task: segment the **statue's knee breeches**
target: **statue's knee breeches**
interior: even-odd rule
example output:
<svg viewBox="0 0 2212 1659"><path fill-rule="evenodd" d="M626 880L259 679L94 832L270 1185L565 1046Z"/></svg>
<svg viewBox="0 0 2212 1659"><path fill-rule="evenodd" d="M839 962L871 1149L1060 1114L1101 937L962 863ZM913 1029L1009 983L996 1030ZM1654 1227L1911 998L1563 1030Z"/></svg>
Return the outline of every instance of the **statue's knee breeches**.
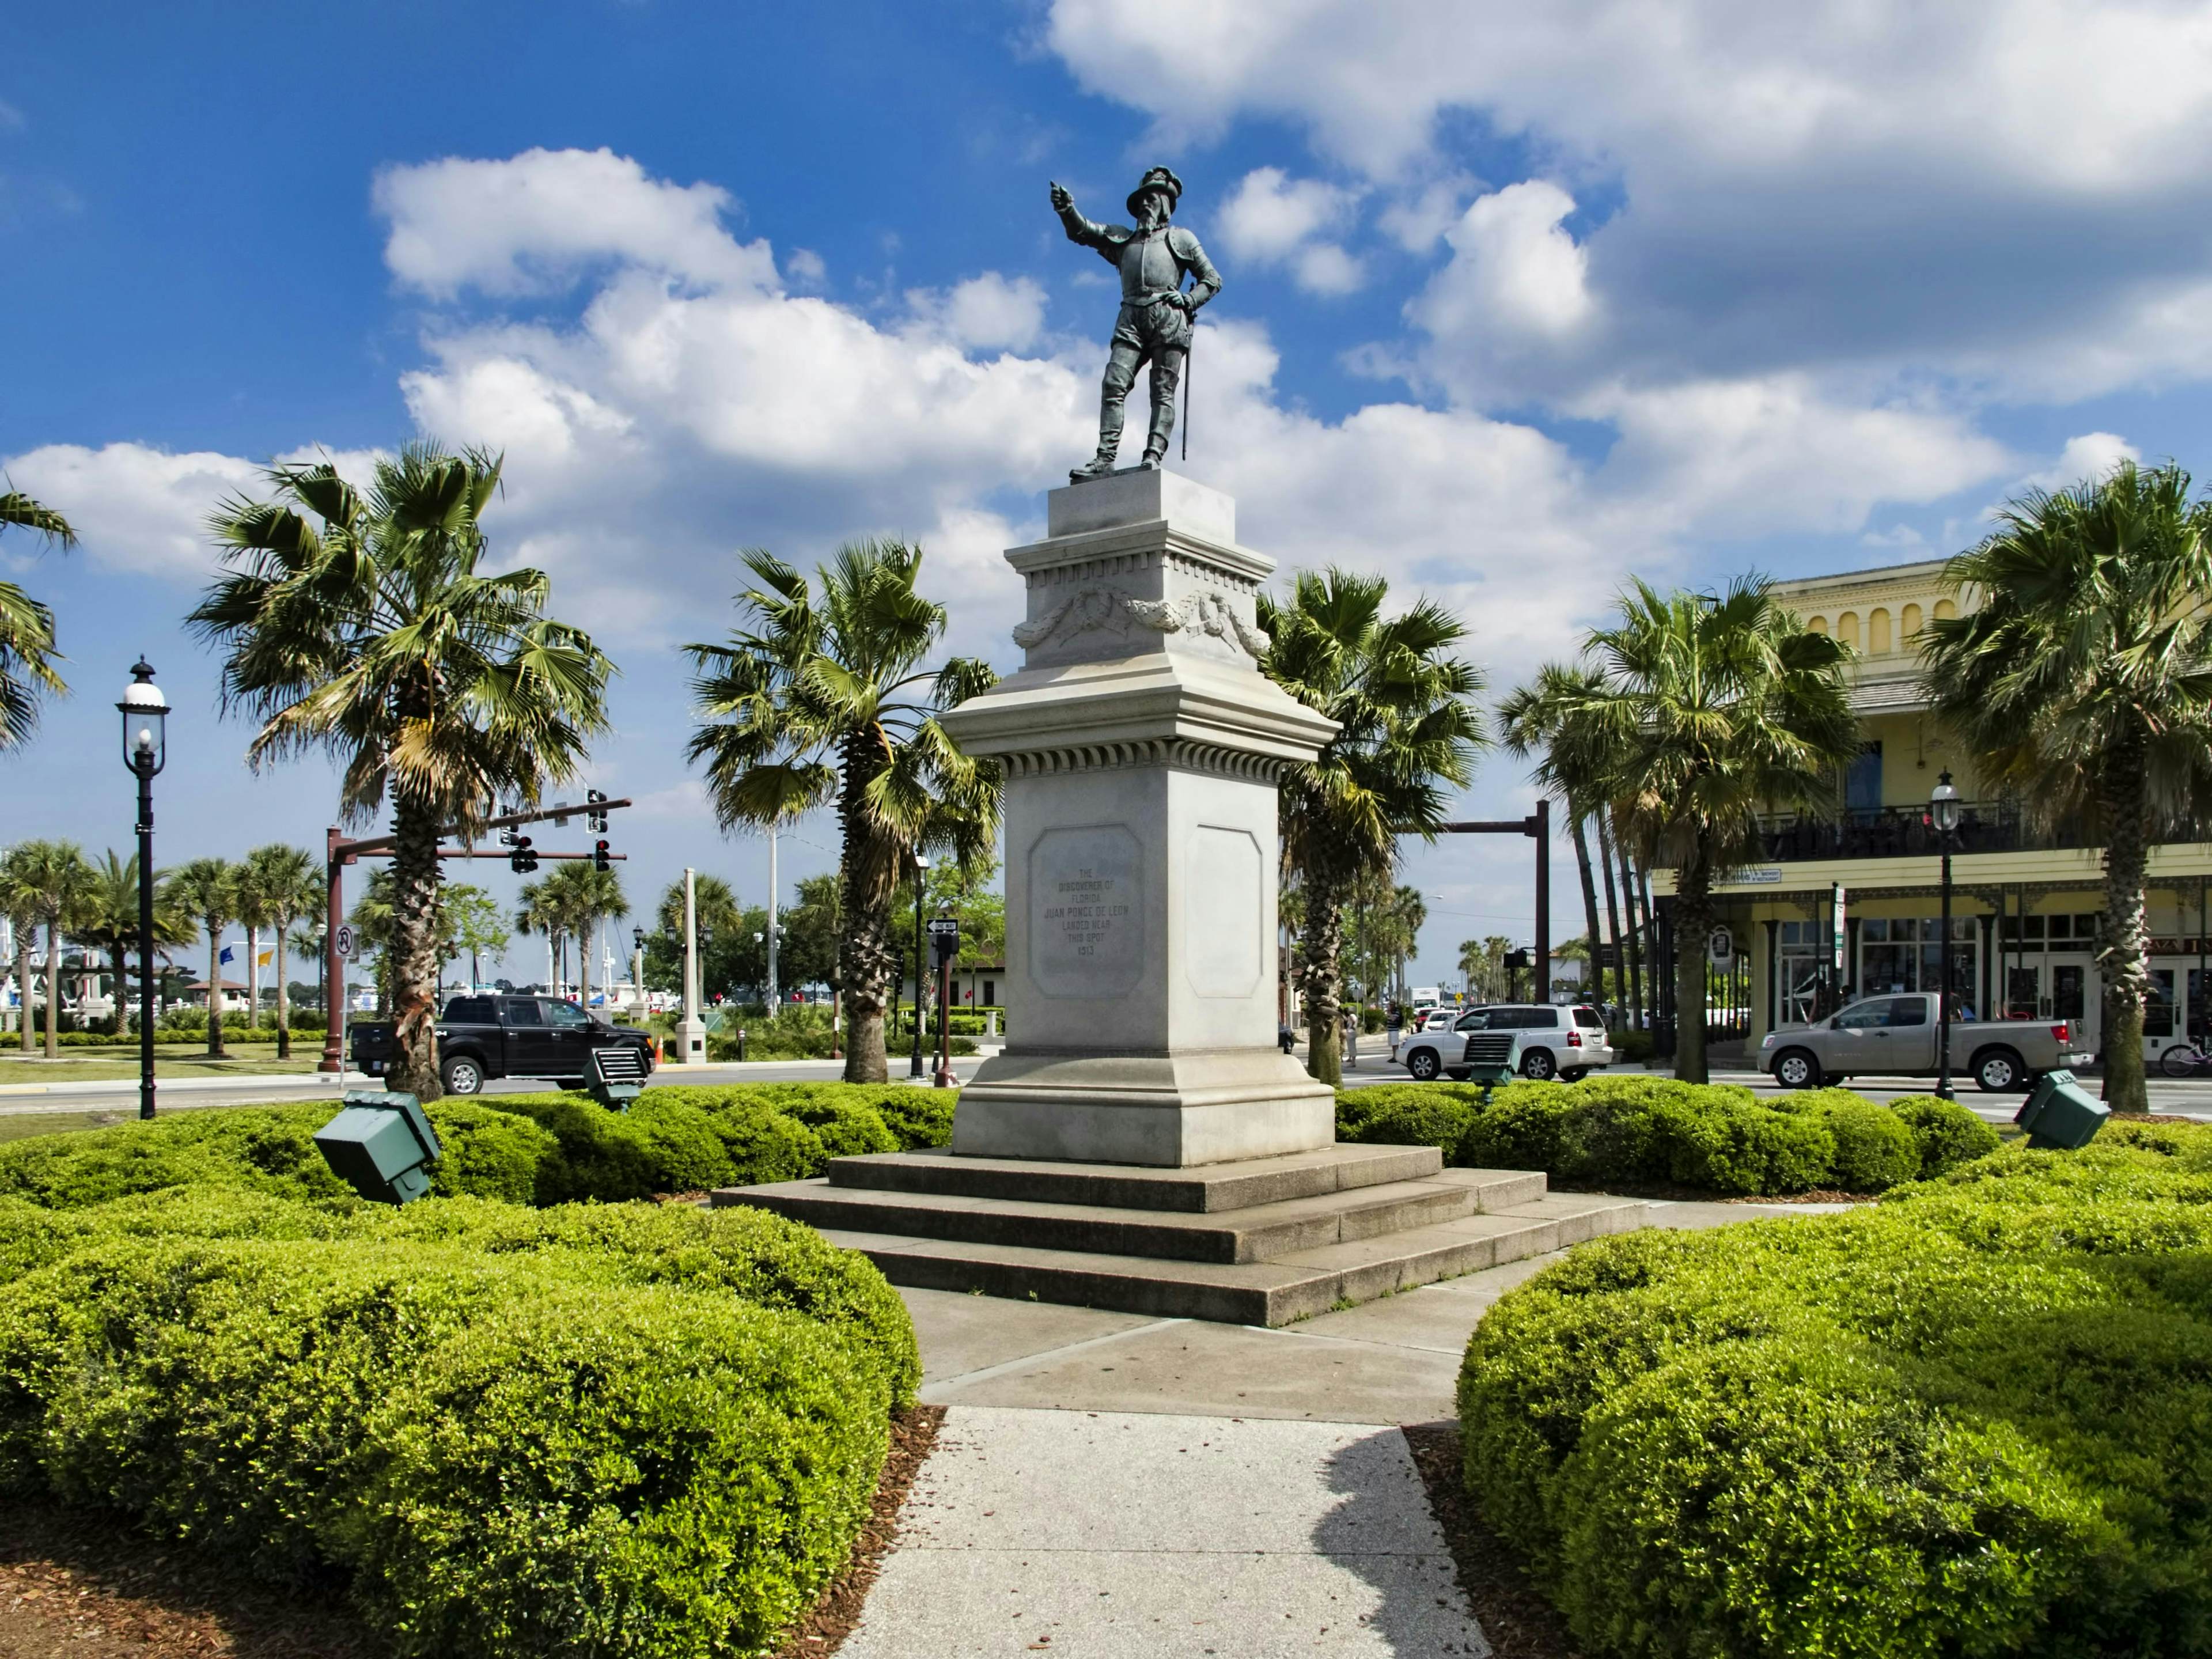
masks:
<svg viewBox="0 0 2212 1659"><path fill-rule="evenodd" d="M1110 402L1124 399L1133 386L1139 362L1139 354L1136 349L1117 343L1112 349L1103 378L1102 390L1103 397Z"/></svg>
<svg viewBox="0 0 2212 1659"><path fill-rule="evenodd" d="M1155 354L1151 362L1150 385L1154 404L1171 404L1179 385L1185 353L1180 349L1164 349Z"/></svg>

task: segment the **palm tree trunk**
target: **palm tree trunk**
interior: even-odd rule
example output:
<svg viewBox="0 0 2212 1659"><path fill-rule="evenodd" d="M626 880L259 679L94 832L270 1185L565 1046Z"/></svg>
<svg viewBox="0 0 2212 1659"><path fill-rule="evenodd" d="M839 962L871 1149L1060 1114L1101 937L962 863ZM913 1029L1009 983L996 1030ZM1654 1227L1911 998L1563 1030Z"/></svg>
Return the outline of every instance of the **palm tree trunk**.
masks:
<svg viewBox="0 0 2212 1659"><path fill-rule="evenodd" d="M1675 1079L1702 1085L1709 1080L1706 1064L1706 951L1713 910L1711 895L1711 872L1705 850L1701 845L1679 870L1674 927L1676 992Z"/></svg>
<svg viewBox="0 0 2212 1659"><path fill-rule="evenodd" d="M1343 889L1327 873L1316 866L1304 870L1305 911L1301 989L1308 1029L1309 1045L1308 1072L1312 1077L1334 1087L1341 1085L1343 1057L1340 1039Z"/></svg>
<svg viewBox="0 0 2212 1659"><path fill-rule="evenodd" d="M249 925L246 931L247 939L246 966L249 994L248 999L247 1025L249 1030L258 1027L259 1010L258 996L259 988L258 943L259 927L255 925Z"/></svg>
<svg viewBox="0 0 2212 1659"><path fill-rule="evenodd" d="M387 951L393 1012L393 1047L389 1087L428 1102L442 1096L436 1048L437 913L440 875L436 853L441 817L412 794L398 794L394 804L392 942Z"/></svg>
<svg viewBox="0 0 2212 1659"><path fill-rule="evenodd" d="M208 1012L209 1030L207 1052L210 1058L224 1058L221 978L219 970L221 919L211 915L205 920L209 935Z"/></svg>
<svg viewBox="0 0 2212 1659"><path fill-rule="evenodd" d="M288 915L278 915L275 926L275 955L276 969L277 1057L280 1060L290 1059L290 1034L289 1008L289 927L293 919Z"/></svg>
<svg viewBox="0 0 2212 1659"><path fill-rule="evenodd" d="M1626 1007L1627 1001L1626 945L1621 935L1613 864L1613 855L1608 816L1602 804L1593 812L1598 839L1599 863L1602 875L1608 935L1613 949L1613 1001Z"/></svg>
<svg viewBox="0 0 2212 1659"><path fill-rule="evenodd" d="M62 1051L62 922L51 917L46 922L46 1060L58 1060Z"/></svg>
<svg viewBox="0 0 2212 1659"><path fill-rule="evenodd" d="M890 761L889 744L880 732L871 729L845 740L840 809L843 831L841 862L843 933L839 950L843 1010L846 1018L844 1080L849 1083L883 1083L889 1080L884 1024L889 993L899 961L892 939L891 904L898 886L903 849L899 842L878 825L866 802L866 787ZM918 977L927 965L917 964Z"/></svg>
<svg viewBox="0 0 2212 1659"><path fill-rule="evenodd" d="M113 1035L120 1039L127 1034L127 1008L125 978L127 958L125 943L118 938L111 943L114 984Z"/></svg>
<svg viewBox="0 0 2212 1659"><path fill-rule="evenodd" d="M1585 817L1578 813L1571 815L1571 836L1577 860L1578 874L1586 916L1586 941L1589 953L1585 961L1585 996L1595 988L1596 1002L1603 1003L1603 982L1598 966L1600 957L1599 914Z"/></svg>
<svg viewBox="0 0 2212 1659"><path fill-rule="evenodd" d="M1632 930L1637 941L1634 955L1638 1027L1649 1030L1651 1011L1650 1003L1656 1000L1657 975L1662 970L1656 958L1656 937L1647 871L1625 854L1625 878L1628 880ZM1643 946L1645 941L1651 942L1654 951L1648 1000Z"/></svg>
<svg viewBox="0 0 2212 1659"><path fill-rule="evenodd" d="M2106 914L2098 957L2102 980L2105 1017L2103 1034L2104 1100L2113 1111L2148 1111L2142 1036L2148 973L2145 884L2148 861L2147 797L2144 746L2139 739L2108 750L2100 781L2100 808L2106 825L2104 877Z"/></svg>
<svg viewBox="0 0 2212 1659"><path fill-rule="evenodd" d="M579 1005L588 1013L591 988L589 939L591 923L586 918L580 922L578 942Z"/></svg>

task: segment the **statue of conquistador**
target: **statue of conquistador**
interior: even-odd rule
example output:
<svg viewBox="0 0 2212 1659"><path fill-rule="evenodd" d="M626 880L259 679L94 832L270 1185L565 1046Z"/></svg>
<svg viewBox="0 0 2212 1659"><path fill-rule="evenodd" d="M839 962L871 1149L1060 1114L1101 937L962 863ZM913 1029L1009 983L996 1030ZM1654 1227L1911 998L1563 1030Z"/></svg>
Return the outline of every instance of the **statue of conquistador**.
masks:
<svg viewBox="0 0 2212 1659"><path fill-rule="evenodd" d="M1192 338L1194 313L1221 290L1222 280L1192 232L1169 223L1182 189L1181 179L1164 167L1150 169L1126 202L1136 227L1103 226L1083 218L1066 190L1054 182L1050 198L1071 241L1095 249L1121 272L1121 301L1103 385L1098 452L1091 462L1071 471L1072 483L1114 472L1123 426L1125 402L1140 366L1151 364L1152 416L1142 465L1157 468L1165 454L1175 422L1175 398ZM1186 275L1194 279L1187 292L1182 286Z"/></svg>

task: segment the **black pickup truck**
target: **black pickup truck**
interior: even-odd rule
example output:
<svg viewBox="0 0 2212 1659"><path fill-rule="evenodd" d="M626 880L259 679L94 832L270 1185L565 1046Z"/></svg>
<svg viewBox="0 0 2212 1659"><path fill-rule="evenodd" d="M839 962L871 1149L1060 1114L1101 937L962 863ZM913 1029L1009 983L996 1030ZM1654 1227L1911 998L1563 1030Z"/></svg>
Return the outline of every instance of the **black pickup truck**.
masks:
<svg viewBox="0 0 2212 1659"><path fill-rule="evenodd" d="M477 996L451 998L436 1028L441 1079L447 1094L473 1095L490 1079L517 1078L576 1080L586 1078L589 1052L602 1047L630 1046L641 1050L648 1072L652 1062L647 1036L594 1018L573 1001L523 995ZM349 1025L350 1057L355 1068L373 1076L384 1075L392 1058L393 1029L390 1022L358 1022Z"/></svg>

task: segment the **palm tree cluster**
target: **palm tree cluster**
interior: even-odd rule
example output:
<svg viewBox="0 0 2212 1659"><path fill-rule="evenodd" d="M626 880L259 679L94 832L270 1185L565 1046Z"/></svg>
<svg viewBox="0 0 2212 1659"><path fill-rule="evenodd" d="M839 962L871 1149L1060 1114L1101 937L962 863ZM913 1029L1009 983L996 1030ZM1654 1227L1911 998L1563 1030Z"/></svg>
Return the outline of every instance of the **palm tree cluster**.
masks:
<svg viewBox="0 0 2212 1659"><path fill-rule="evenodd" d="M586 1007L591 1004L591 943L600 924L627 915L629 907L617 876L612 871L601 871L583 861L563 863L541 880L523 884L515 920L517 932L544 937L550 942L573 941L577 949L579 1000Z"/></svg>
<svg viewBox="0 0 2212 1659"><path fill-rule="evenodd" d="M1291 768L1282 781L1279 809L1284 864L1302 891L1301 992L1309 1031L1309 1071L1332 1085L1342 1080L1339 1019L1343 1004L1344 913L1363 881L1388 878L1402 836L1436 836L1454 790L1471 781L1476 756L1489 740L1485 718L1474 700L1484 683L1480 670L1451 653L1467 632L1456 618L1426 599L1389 616L1386 579L1334 568L1297 575L1286 602L1261 595L1257 616L1270 643L1261 668L1293 697L1336 722L1339 730L1313 761Z"/></svg>
<svg viewBox="0 0 2212 1659"><path fill-rule="evenodd" d="M1506 745L1518 756L1540 755L1536 779L1565 797L1576 822L1601 809L1614 834L1644 866L1670 866L1676 873L1676 1076L1705 1082L1705 940L1714 915L1712 887L1722 872L1759 854L1759 814L1787 807L1818 811L1833 807L1836 771L1859 747L1842 673L1846 648L1826 635L1811 632L1773 598L1768 580L1754 575L1736 580L1722 594L1662 593L1639 580L1620 599L1618 622L1592 632L1582 662L1549 665L1499 706Z"/></svg>
<svg viewBox="0 0 2212 1659"><path fill-rule="evenodd" d="M57 647L54 617L51 608L12 583L0 580L0 753L22 744L35 726L41 696L66 695L68 688L54 665L62 659ZM61 514L17 491L0 492L0 528L21 527L65 549L76 545L76 530Z"/></svg>

